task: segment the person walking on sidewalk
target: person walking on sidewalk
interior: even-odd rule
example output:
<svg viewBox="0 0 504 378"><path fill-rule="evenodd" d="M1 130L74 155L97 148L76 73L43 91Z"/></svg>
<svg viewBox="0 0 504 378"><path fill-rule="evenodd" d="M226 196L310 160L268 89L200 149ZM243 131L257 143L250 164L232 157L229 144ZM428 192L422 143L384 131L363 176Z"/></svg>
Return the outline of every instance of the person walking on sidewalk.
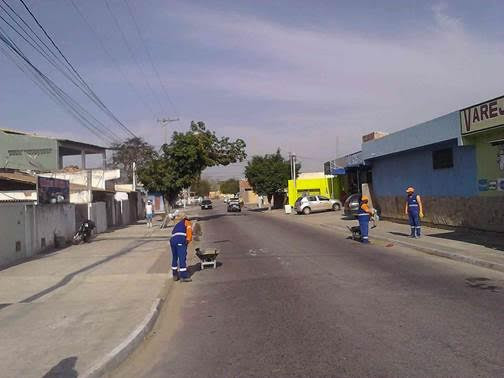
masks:
<svg viewBox="0 0 504 378"><path fill-rule="evenodd" d="M185 213L179 213L176 218L178 221L173 228L170 243L172 254L172 268L173 280L176 281L181 280L181 282L192 282L191 278L189 278L187 268L187 248L192 239L192 225Z"/></svg>
<svg viewBox="0 0 504 378"><path fill-rule="evenodd" d="M361 235L361 241L366 244L369 243L369 225L370 219L373 214L373 210L368 206L369 199L366 195L362 195L361 198L359 210L358 215L359 224Z"/></svg>
<svg viewBox="0 0 504 378"><path fill-rule="evenodd" d="M146 219L148 228L151 228L152 226L153 212L153 208L152 201L150 200L148 200L146 206L145 205Z"/></svg>
<svg viewBox="0 0 504 378"><path fill-rule="evenodd" d="M407 195L405 210L405 214L409 216L409 221L411 229L411 233L410 237L417 238L421 236L421 230L420 219L424 217L423 211L423 207L420 196L415 193L415 189L411 186L406 189Z"/></svg>

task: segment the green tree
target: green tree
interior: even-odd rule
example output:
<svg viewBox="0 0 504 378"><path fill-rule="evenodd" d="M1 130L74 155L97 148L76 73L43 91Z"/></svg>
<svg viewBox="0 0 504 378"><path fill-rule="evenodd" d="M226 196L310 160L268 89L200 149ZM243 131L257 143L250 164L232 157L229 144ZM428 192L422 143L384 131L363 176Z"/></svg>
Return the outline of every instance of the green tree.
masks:
<svg viewBox="0 0 504 378"><path fill-rule="evenodd" d="M226 165L242 161L246 158L245 143L241 138L231 142L228 137L218 138L215 133L207 129L204 122L196 122L192 121L189 132L174 132L170 143L162 146L160 154L155 156L138 170L138 177L147 190L161 192L164 197L167 209L173 205L183 188L187 188L201 176L201 172L206 168L219 165Z"/></svg>
<svg viewBox="0 0 504 378"><path fill-rule="evenodd" d="M226 194L235 194L239 192L239 181L235 179L231 178L220 183L220 189L221 193Z"/></svg>
<svg viewBox="0 0 504 378"><path fill-rule="evenodd" d="M288 185L288 181L291 177L290 163L289 160L284 159L279 149L278 148L275 154L267 154L263 156L253 156L245 168L245 176L256 193L267 197L270 204L269 208L271 209L271 201L275 193L283 191ZM298 172L301 166L297 163L296 168L296 172Z"/></svg>
<svg viewBox="0 0 504 378"><path fill-rule="evenodd" d="M191 191L195 192L197 197L198 196L204 197L208 196L211 189L211 184L208 180L204 179L196 179L191 186Z"/></svg>
<svg viewBox="0 0 504 378"><path fill-rule="evenodd" d="M111 167L115 168L119 168L126 173L125 177L121 176L120 182L131 183L133 178L133 162L135 162L138 170L154 157L156 153L153 147L143 139L139 137L132 137L121 143L116 143L112 144L111 149L114 150L112 157Z"/></svg>

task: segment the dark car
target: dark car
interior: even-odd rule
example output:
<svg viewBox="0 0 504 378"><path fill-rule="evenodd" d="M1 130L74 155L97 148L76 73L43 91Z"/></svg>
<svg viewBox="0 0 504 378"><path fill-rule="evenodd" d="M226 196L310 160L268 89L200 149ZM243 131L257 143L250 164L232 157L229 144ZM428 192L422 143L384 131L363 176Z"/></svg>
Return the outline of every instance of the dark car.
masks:
<svg viewBox="0 0 504 378"><path fill-rule="evenodd" d="M212 201L207 199L208 200L203 200L201 203L201 207L202 211L204 209L210 209L214 208L212 206Z"/></svg>
<svg viewBox="0 0 504 378"><path fill-rule="evenodd" d="M355 194L349 195L344 204L344 214L347 216L357 216L359 210L359 206L361 194L357 193Z"/></svg>
<svg viewBox="0 0 504 378"><path fill-rule="evenodd" d="M228 202L227 211L228 212L241 212L241 208L239 200L233 200L233 199Z"/></svg>

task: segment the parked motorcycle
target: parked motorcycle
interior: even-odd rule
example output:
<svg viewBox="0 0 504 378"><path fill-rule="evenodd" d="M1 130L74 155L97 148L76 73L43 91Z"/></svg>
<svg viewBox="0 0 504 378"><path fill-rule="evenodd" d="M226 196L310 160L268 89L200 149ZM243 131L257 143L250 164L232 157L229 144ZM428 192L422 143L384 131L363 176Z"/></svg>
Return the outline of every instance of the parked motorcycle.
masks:
<svg viewBox="0 0 504 378"><path fill-rule="evenodd" d="M88 219L83 222L80 226L78 230L75 234L72 240L73 244L79 244L82 242L89 243L92 235L92 230L97 227L96 226L94 222Z"/></svg>

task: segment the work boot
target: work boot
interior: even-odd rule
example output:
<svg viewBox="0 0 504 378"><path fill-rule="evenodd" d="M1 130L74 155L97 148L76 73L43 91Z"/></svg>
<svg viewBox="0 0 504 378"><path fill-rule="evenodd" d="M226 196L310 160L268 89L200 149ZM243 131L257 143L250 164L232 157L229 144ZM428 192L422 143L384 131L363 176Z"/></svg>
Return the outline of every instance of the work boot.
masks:
<svg viewBox="0 0 504 378"><path fill-rule="evenodd" d="M177 275L173 275L173 281L176 281L174 282L179 281L179 277Z"/></svg>
<svg viewBox="0 0 504 378"><path fill-rule="evenodd" d="M181 278L181 280L179 281L184 282L192 282L192 279L190 278Z"/></svg>

